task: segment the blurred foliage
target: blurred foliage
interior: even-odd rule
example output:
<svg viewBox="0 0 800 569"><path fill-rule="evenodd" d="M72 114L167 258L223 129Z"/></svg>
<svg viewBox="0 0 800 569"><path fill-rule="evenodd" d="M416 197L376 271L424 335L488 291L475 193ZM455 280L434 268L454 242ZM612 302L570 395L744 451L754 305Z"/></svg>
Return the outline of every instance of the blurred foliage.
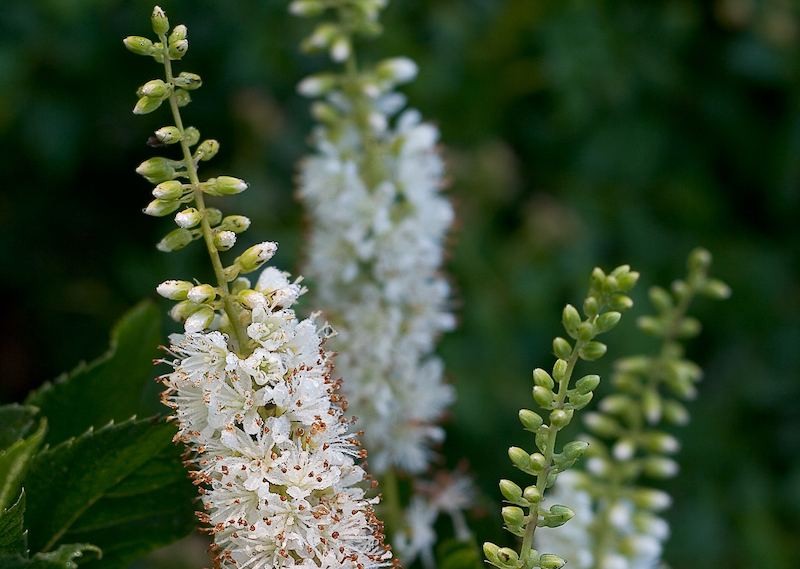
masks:
<svg viewBox="0 0 800 569"><path fill-rule="evenodd" d="M681 475L667 486L677 501L668 514L674 532L665 555L674 568L791 568L800 566L800 236L800 8L797 0L395 0L385 12L386 35L362 47L367 58L408 54L420 63L420 78L406 90L413 104L441 127L451 167L451 194L459 212L449 265L461 328L442 339L441 351L460 397L450 418L444 455L449 464L466 455L485 495L486 515L473 521L480 539L502 540L497 479L511 475L505 448L528 443L515 421L517 408L530 398L530 370L551 360L550 339L559 332L562 304L583 298L590 269L628 263L643 275L634 312L647 313L645 290L683 273L683 258L697 244L715 253L715 273L731 285L735 295L725 303L698 303L693 311L706 326L687 354L707 370L698 400L691 405L693 424L675 433L684 441ZM206 277L199 247L165 257L153 247L170 224L141 215L151 188L132 170L151 153L144 142L159 125L132 115L136 87L152 75L152 66L123 49L123 36L147 33L152 0L4 0L0 22L0 275L5 306L0 341L1 402L23 399L28 390L102 351L112 322L165 278ZM297 80L327 63L296 52L307 23L285 14L286 2L246 0L166 0L161 3L174 22L188 25L191 50L178 69L198 72L205 81L185 119L223 144L212 173L240 176L252 185L231 208L254 219L248 239L280 241L276 265L298 272L303 258L303 216L292 196L292 177L311 125L306 102L293 92ZM654 348L629 325L609 333L610 359Z"/></svg>

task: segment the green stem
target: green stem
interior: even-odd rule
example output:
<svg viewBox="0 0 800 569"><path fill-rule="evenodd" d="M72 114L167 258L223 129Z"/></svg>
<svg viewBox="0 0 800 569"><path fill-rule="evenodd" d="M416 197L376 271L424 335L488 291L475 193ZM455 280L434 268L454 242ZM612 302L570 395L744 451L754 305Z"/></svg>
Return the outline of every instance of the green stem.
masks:
<svg viewBox="0 0 800 569"><path fill-rule="evenodd" d="M386 535L394 535L403 528L403 521L402 506L400 497L398 477L394 466L390 466L386 472L381 478L382 496L381 505L383 506L384 514L383 518L386 524Z"/></svg>
<svg viewBox="0 0 800 569"><path fill-rule="evenodd" d="M189 180L193 187L195 205L201 216L200 227L212 263L224 309L234 333L240 355L247 356L249 340L243 323L239 317L241 309L230 294L219 253L213 242L213 232L208 221L203 193L197 172L197 167L188 144L185 139L185 132L177 101L175 91L167 38L165 34L158 34L163 46L164 67L167 83L173 87L169 97L169 103L176 126L180 132L181 136L180 144Z"/></svg>

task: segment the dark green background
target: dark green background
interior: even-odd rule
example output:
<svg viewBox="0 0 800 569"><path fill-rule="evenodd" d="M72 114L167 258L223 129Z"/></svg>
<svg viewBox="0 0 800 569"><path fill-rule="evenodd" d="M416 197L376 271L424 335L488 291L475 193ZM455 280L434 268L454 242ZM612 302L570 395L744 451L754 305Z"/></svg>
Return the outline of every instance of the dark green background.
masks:
<svg viewBox="0 0 800 569"><path fill-rule="evenodd" d="M458 219L447 258L461 328L443 339L440 350L460 397L449 419L444 455L449 466L466 456L485 495L485 516L474 521L480 540L511 541L500 529L498 477L524 481L505 457L509 444L531 445L515 419L519 405L532 406L530 369L551 366L550 341L558 333L562 304L582 301L591 267L628 263L643 274L634 313L647 312L646 287L683 275L685 254L699 244L715 253L715 274L732 285L734 296L726 302L699 301L694 308L706 327L688 351L707 371L689 426L680 430L682 474L665 485L675 498L666 558L675 569L800 567L800 231L800 10L794 0L650 0L397 0L385 11L386 35L363 46L363 59L408 54L421 65L419 80L406 89L413 104L442 128ZM166 110L142 117L132 115L136 87L161 73L158 64L126 52L120 40L127 35L150 35L151 2L111 0L5 0L0 9L0 282L3 302L0 353L2 401L22 399L29 389L105 349L109 328L122 313L167 278L209 278L200 246L165 256L153 247L171 223L141 215L151 187L132 170L155 152L143 143L154 130L168 122ZM184 119L223 146L203 175L231 174L248 180L251 190L225 203L226 212L247 214L255 222L242 243L271 239L282 243L275 264L298 273L302 263L305 226L291 186L296 162L307 150L308 104L293 92L298 79L327 65L325 58L300 55L295 48L310 24L285 14L286 2L243 0L163 1L172 22L188 25L191 50L177 69L200 73L205 82L184 114ZM606 373L613 358L655 347L633 330L633 313L609 336L609 356L580 370Z"/></svg>

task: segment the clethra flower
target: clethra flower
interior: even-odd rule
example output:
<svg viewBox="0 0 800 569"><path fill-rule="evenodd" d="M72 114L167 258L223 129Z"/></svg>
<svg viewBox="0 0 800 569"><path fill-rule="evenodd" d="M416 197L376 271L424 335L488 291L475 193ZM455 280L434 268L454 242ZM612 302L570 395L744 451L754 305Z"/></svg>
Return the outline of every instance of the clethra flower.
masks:
<svg viewBox="0 0 800 569"><path fill-rule="evenodd" d="M276 568L283 567L368 569L390 565L391 552L383 542L382 525L373 514L374 499L367 499L358 484L368 478L355 460L366 455L349 433L336 383L331 378L331 363L323 345L324 339L312 318L299 322L291 307L301 292L299 285L289 282L287 274L268 267L253 290L261 299L250 312L252 321L246 330L256 349L244 359L230 348L227 336L217 330L171 335L172 372L161 378L167 388L161 399L172 409L179 428L175 441L185 443L192 452L193 477L203 486L201 520L210 525L217 568Z"/></svg>

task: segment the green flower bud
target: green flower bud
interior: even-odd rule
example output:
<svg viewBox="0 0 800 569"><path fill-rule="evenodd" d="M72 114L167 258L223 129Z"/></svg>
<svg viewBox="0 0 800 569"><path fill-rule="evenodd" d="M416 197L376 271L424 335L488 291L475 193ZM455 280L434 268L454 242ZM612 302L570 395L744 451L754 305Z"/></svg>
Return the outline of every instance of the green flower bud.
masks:
<svg viewBox="0 0 800 569"><path fill-rule="evenodd" d="M168 215L176 210L181 205L179 201L160 199L155 199L149 203L147 207L142 211L147 215L158 217Z"/></svg>
<svg viewBox="0 0 800 569"><path fill-rule="evenodd" d="M230 216L226 216L222 221L218 228L223 231L230 231L237 234L246 231L250 225L250 219L244 216L238 215L234 215Z"/></svg>
<svg viewBox="0 0 800 569"><path fill-rule="evenodd" d="M239 274L241 269L238 264L234 264L223 269L223 276L226 282L230 282L236 279Z"/></svg>
<svg viewBox="0 0 800 569"><path fill-rule="evenodd" d="M340 35L339 27L333 23L326 22L317 26L310 36L303 41L302 46L302 50L309 52L316 52L325 49L330 46L336 37Z"/></svg>
<svg viewBox="0 0 800 569"><path fill-rule="evenodd" d="M580 458L584 454L585 450L589 447L589 443L585 441L578 440L567 443L563 448L562 452L565 458L569 460L574 461Z"/></svg>
<svg viewBox="0 0 800 569"><path fill-rule="evenodd" d="M578 339L583 342L588 342L597 335L597 331L593 323L588 322L584 322L580 324L577 333Z"/></svg>
<svg viewBox="0 0 800 569"><path fill-rule="evenodd" d="M158 130L154 133L156 137L161 143L166 144L173 144L179 142L181 139L181 132L177 127L173 126L165 126Z"/></svg>
<svg viewBox="0 0 800 569"><path fill-rule="evenodd" d="M160 284L156 289L157 293L163 297L172 300L186 300L188 291L195 286L193 283L187 281L175 280L169 280Z"/></svg>
<svg viewBox="0 0 800 569"><path fill-rule="evenodd" d="M536 472L542 471L546 464L546 460L543 454L537 452L530 455L530 469Z"/></svg>
<svg viewBox="0 0 800 569"><path fill-rule="evenodd" d="M507 506L502 508L501 513L506 524L510 527L519 527L524 523L525 519L524 513L521 508L514 506Z"/></svg>
<svg viewBox="0 0 800 569"><path fill-rule="evenodd" d="M680 338L691 338L696 336L700 333L702 326L699 320L693 317L687 316L682 319L680 323L679 334Z"/></svg>
<svg viewBox="0 0 800 569"><path fill-rule="evenodd" d="M171 89L170 85L159 79L155 79L147 82L137 91L137 95L145 97L159 98L163 99L169 96Z"/></svg>
<svg viewBox="0 0 800 569"><path fill-rule="evenodd" d="M174 78L174 82L175 86L186 90L193 90L198 88L203 84L200 76L196 74L187 72L181 72L178 76Z"/></svg>
<svg viewBox="0 0 800 569"><path fill-rule="evenodd" d="M187 300L185 300L175 305L169 312L170 316L176 321L181 322L185 322L188 317L201 308L202 306Z"/></svg>
<svg viewBox="0 0 800 569"><path fill-rule="evenodd" d="M172 32L168 38L168 43L172 43L186 39L187 29L185 25L182 24L175 27Z"/></svg>
<svg viewBox="0 0 800 569"><path fill-rule="evenodd" d="M196 161L198 159L204 161L209 160L215 156L219 149L219 144L216 140L208 139L201 143L195 152L193 157Z"/></svg>
<svg viewBox="0 0 800 569"><path fill-rule="evenodd" d="M522 489L512 481L505 479L501 479L499 485L502 495L510 502L515 504L519 502L522 497Z"/></svg>
<svg viewBox="0 0 800 569"><path fill-rule="evenodd" d="M590 296L585 299L583 306L584 314L590 318L598 314L599 310L599 302L595 296Z"/></svg>
<svg viewBox="0 0 800 569"><path fill-rule="evenodd" d="M623 292L628 292L634 288L640 276L638 272L632 271L625 275L618 278L618 282L619 290Z"/></svg>
<svg viewBox="0 0 800 569"><path fill-rule="evenodd" d="M195 208L187 208L175 215L175 222L180 228L189 229L199 224L202 218L202 214Z"/></svg>
<svg viewBox="0 0 800 569"><path fill-rule="evenodd" d="M563 428L571 421L573 414L573 410L568 410L556 409L551 412L550 417L550 424L559 429Z"/></svg>
<svg viewBox="0 0 800 569"><path fill-rule="evenodd" d="M533 378L535 385L541 386L547 389L552 390L555 384L552 377L544 370L540 368L536 368L533 372Z"/></svg>
<svg viewBox="0 0 800 569"><path fill-rule="evenodd" d="M635 504L643 508L653 511L660 511L666 509L671 505L672 501L671 497L665 492L658 490L646 488L637 488L633 494L633 500Z"/></svg>
<svg viewBox="0 0 800 569"><path fill-rule="evenodd" d="M659 423L662 415L662 402L659 394L654 388L649 388L644 391L642 395L642 408L647 422L652 425Z"/></svg>
<svg viewBox="0 0 800 569"><path fill-rule="evenodd" d="M612 273L606 277L606 278L603 284L603 291L609 294L615 293L619 291L619 284L616 277Z"/></svg>
<svg viewBox="0 0 800 569"><path fill-rule="evenodd" d="M635 441L629 437L621 437L612 445L612 454L616 460L621 462L630 460L634 456L636 449Z"/></svg>
<svg viewBox="0 0 800 569"><path fill-rule="evenodd" d="M651 303L660 313L674 308L674 304L671 294L663 288L659 286L653 286L648 290L648 295Z"/></svg>
<svg viewBox="0 0 800 569"><path fill-rule="evenodd" d="M290 3L288 9L289 13L298 16L310 17L319 15L325 10L325 4L319 0L295 0Z"/></svg>
<svg viewBox="0 0 800 569"><path fill-rule="evenodd" d="M133 110L133 113L139 115L147 114L154 111L160 107L163 101L162 98L143 96L137 102Z"/></svg>
<svg viewBox="0 0 800 569"><path fill-rule="evenodd" d="M602 438L612 438L618 436L623 430L621 426L615 419L603 414L595 412L588 412L583 417L584 424L591 432Z"/></svg>
<svg viewBox="0 0 800 569"><path fill-rule="evenodd" d="M199 332L207 328L213 321L215 314L214 310L208 306L204 306L187 318L184 324L185 332Z"/></svg>
<svg viewBox="0 0 800 569"><path fill-rule="evenodd" d="M232 195L240 193L246 189L247 189L248 185L244 180L229 176L220 176L216 178L208 180L207 184L204 188L205 191L211 195Z"/></svg>
<svg viewBox="0 0 800 569"><path fill-rule="evenodd" d="M191 147L198 143L200 136L199 130L194 127L187 127L184 131L183 139L186 141L187 145Z"/></svg>
<svg viewBox="0 0 800 569"><path fill-rule="evenodd" d="M141 175L151 183L158 184L175 178L176 174L173 164L175 163L165 158L157 157L146 160L136 168L136 172Z"/></svg>
<svg viewBox="0 0 800 569"><path fill-rule="evenodd" d="M559 358L555 363L553 369L553 376L556 381L560 382L565 378L568 367L568 363L565 359Z"/></svg>
<svg viewBox="0 0 800 569"><path fill-rule="evenodd" d="M566 340L560 337L556 337L553 342L553 347L554 353L558 358L566 360L570 358L572 351L572 347L570 343Z"/></svg>
<svg viewBox="0 0 800 569"><path fill-rule="evenodd" d="M232 284L230 288L230 293L236 295L243 291L251 288L251 284L250 280L245 277L238 277Z"/></svg>
<svg viewBox="0 0 800 569"><path fill-rule="evenodd" d="M490 542L485 542L483 545L483 549L484 555L489 562L491 564L497 567L502 568L503 566L500 561L499 554L500 547Z"/></svg>
<svg viewBox="0 0 800 569"><path fill-rule="evenodd" d="M521 409L519 412L519 418L527 431L536 432L541 425L543 424L543 420L541 416L534 412L526 409Z"/></svg>
<svg viewBox="0 0 800 569"><path fill-rule="evenodd" d="M226 251L232 248L236 242L236 233L232 231L219 231L214 234L213 239L213 243L216 249L220 251Z"/></svg>
<svg viewBox="0 0 800 569"><path fill-rule="evenodd" d="M519 447L510 447L508 450L508 454L514 466L524 471L530 470L530 455L523 449Z"/></svg>
<svg viewBox="0 0 800 569"><path fill-rule="evenodd" d="M709 279L702 288L701 292L706 296L713 299L723 300L730 297L732 293L731 289L727 284L720 280L716 279Z"/></svg>
<svg viewBox="0 0 800 569"><path fill-rule="evenodd" d="M168 45L168 50L169 56L171 60L179 60L185 55L188 50L188 46L189 44L187 39L183 39L175 42L170 42Z"/></svg>
<svg viewBox="0 0 800 569"><path fill-rule="evenodd" d="M245 289L238 293L237 300L246 308L251 310L256 308L258 305L264 306L268 304L267 298L264 294L251 289Z"/></svg>
<svg viewBox="0 0 800 569"><path fill-rule="evenodd" d="M257 269L272 257L275 253L277 249L277 243L273 242L264 242L251 247L247 250L237 259L237 263L242 273L246 273L251 272Z"/></svg>
<svg viewBox="0 0 800 569"><path fill-rule="evenodd" d="M208 221L211 226L216 226L221 223L222 217L222 212L218 208L208 207L206 210L206 217Z"/></svg>
<svg viewBox="0 0 800 569"><path fill-rule="evenodd" d="M606 279L606 274L599 267L595 267L592 272L590 278L590 287L593 289L601 289Z"/></svg>
<svg viewBox="0 0 800 569"><path fill-rule="evenodd" d="M534 504L540 503L542 499L542 495L538 488L534 485L526 487L523 493L523 499L527 500L529 503Z"/></svg>
<svg viewBox="0 0 800 569"><path fill-rule="evenodd" d="M542 554L539 559L539 566L542 569L559 569L565 565L566 561L560 557L556 555L552 554Z"/></svg>
<svg viewBox="0 0 800 569"><path fill-rule="evenodd" d="M562 313L562 322L567 332L574 338L578 328L581 323L581 318L577 310L574 306L567 304Z"/></svg>
<svg viewBox="0 0 800 569"><path fill-rule="evenodd" d="M663 412L665 420L673 424L683 426L689 423L690 419L689 413L685 406L673 399L668 399L663 401L662 405L663 407Z"/></svg>
<svg viewBox="0 0 800 569"><path fill-rule="evenodd" d="M562 505L555 505L550 508L550 511L543 514L543 519L540 525L546 527L550 527L552 528L561 526L574 516L574 511L567 507Z"/></svg>
<svg viewBox="0 0 800 569"><path fill-rule="evenodd" d="M582 395L588 393L592 391L599 385L600 381L600 376L595 374L590 374L592 375L587 375L579 379L576 383L576 388L578 392Z"/></svg>
<svg viewBox="0 0 800 569"><path fill-rule="evenodd" d="M340 79L336 74L330 73L320 73L306 77L298 83L296 89L299 94L306 97L318 97L327 94L339 85Z"/></svg>
<svg viewBox="0 0 800 569"><path fill-rule="evenodd" d="M609 311L599 316L596 322L597 333L607 332L616 326L619 322L621 318L621 313L616 311Z"/></svg>
<svg viewBox="0 0 800 569"><path fill-rule="evenodd" d="M190 94L186 90L178 88L175 91L176 102L179 107L183 107L187 105L191 102L191 98Z"/></svg>
<svg viewBox="0 0 800 569"><path fill-rule="evenodd" d="M578 410L584 408L591 401L593 397L593 392L588 392L584 394L569 395L569 404L571 409Z"/></svg>
<svg viewBox="0 0 800 569"><path fill-rule="evenodd" d="M409 58L405 57L394 57L379 62L375 69L377 74L381 80L390 82L395 85L406 83L411 81L417 76L418 70L417 64Z"/></svg>
<svg viewBox="0 0 800 569"><path fill-rule="evenodd" d="M198 304L205 304L216 299L218 295L217 289L211 285L207 284L203 284L192 287L187 294L187 299Z"/></svg>
<svg viewBox="0 0 800 569"><path fill-rule="evenodd" d="M675 454L680 448L680 443L675 437L665 432L659 431L652 431L643 435L643 444L651 452L662 454Z"/></svg>
<svg viewBox="0 0 800 569"><path fill-rule="evenodd" d="M637 374L642 375L646 375L649 371L651 363L651 358L644 356L633 356L631 357L621 358L614 363L614 367L617 371Z"/></svg>
<svg viewBox="0 0 800 569"><path fill-rule="evenodd" d="M600 342L593 341L589 342L579 350L579 356L583 359L589 361L595 360L603 356L607 350L607 346Z"/></svg>
<svg viewBox="0 0 800 569"><path fill-rule="evenodd" d="M169 30L169 22L163 10L159 6L155 6L151 17L151 21L154 32L160 36L164 34Z"/></svg>
<svg viewBox="0 0 800 569"><path fill-rule="evenodd" d="M603 398L598 407L602 412L614 415L624 415L636 408L636 404L632 398L627 395L615 393Z"/></svg>
<svg viewBox="0 0 800 569"><path fill-rule="evenodd" d="M666 457L647 457L643 463L643 471L649 477L662 479L671 478L677 475L679 471L679 464L673 460Z"/></svg>
<svg viewBox="0 0 800 569"><path fill-rule="evenodd" d="M533 389L533 396L538 405L545 409L552 409L555 404L555 396L552 390L536 385Z"/></svg>
<svg viewBox="0 0 800 569"><path fill-rule="evenodd" d="M349 57L352 52L352 45L349 37L343 35L336 38L331 44L329 54L332 60L338 63L344 62Z"/></svg>
<svg viewBox="0 0 800 569"><path fill-rule="evenodd" d="M710 252L703 248L696 248L690 253L687 264L688 269L690 273L705 271L709 268L712 262L712 256Z"/></svg>
<svg viewBox="0 0 800 569"><path fill-rule="evenodd" d="M139 55L150 56L154 53L153 43L150 39L138 36L129 36L122 41L127 49L132 52Z"/></svg>
<svg viewBox="0 0 800 569"><path fill-rule="evenodd" d="M633 306L633 302L631 298L627 296L620 294L615 294L610 297L609 302L609 308L612 310L621 312L629 309Z"/></svg>
<svg viewBox="0 0 800 569"><path fill-rule="evenodd" d="M190 230L180 228L168 233L156 246L158 250L165 252L170 252L179 250L186 246L194 239L194 235Z"/></svg>
<svg viewBox="0 0 800 569"><path fill-rule="evenodd" d="M341 115L333 106L316 100L311 106L311 115L317 120L325 124L335 124L341 120Z"/></svg>

